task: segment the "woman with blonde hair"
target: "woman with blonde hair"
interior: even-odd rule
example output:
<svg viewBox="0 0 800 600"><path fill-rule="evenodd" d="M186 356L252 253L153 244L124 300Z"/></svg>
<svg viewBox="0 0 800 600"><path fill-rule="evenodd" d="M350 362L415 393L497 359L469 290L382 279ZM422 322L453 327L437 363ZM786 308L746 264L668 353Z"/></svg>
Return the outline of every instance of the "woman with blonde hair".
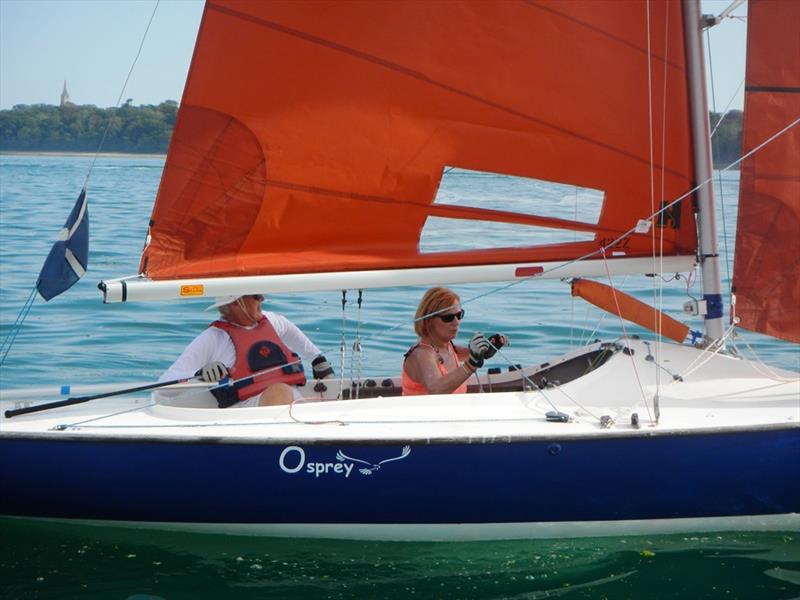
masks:
<svg viewBox="0 0 800 600"><path fill-rule="evenodd" d="M474 333L467 347L458 346L453 342L465 313L461 307L459 295L444 287L435 287L428 290L421 300L415 315L414 328L420 340L405 354L402 375L403 395L466 393L468 380L483 364L484 360L494 355L497 349L507 342L506 337L495 333L491 342L480 332Z"/></svg>

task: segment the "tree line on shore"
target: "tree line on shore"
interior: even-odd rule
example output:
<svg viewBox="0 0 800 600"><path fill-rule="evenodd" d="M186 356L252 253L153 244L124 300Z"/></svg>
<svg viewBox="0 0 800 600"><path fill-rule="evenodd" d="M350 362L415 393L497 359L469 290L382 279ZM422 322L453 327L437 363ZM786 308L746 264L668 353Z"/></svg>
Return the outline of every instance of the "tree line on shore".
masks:
<svg viewBox="0 0 800 600"><path fill-rule="evenodd" d="M178 102L169 100L157 105L147 105L133 106L129 99L123 106L103 109L92 105L79 105L69 104L57 106L43 104L14 106L11 110L0 111L0 151L96 152L105 132L102 148L103 152L148 153L165 153L172 133L178 108Z"/></svg>
<svg viewBox="0 0 800 600"><path fill-rule="evenodd" d="M165 153L172 133L178 108L177 102L168 100L158 105L146 105L134 106L130 99L120 107L102 109L92 105L75 105L55 106L42 104L14 106L11 110L0 110L0 151L31 151L96 152L106 129L108 129L101 151L133 153ZM720 123L713 140L714 166L726 166L739 158L741 147L742 111L730 111ZM711 128L716 127L722 115L713 111L710 115Z"/></svg>

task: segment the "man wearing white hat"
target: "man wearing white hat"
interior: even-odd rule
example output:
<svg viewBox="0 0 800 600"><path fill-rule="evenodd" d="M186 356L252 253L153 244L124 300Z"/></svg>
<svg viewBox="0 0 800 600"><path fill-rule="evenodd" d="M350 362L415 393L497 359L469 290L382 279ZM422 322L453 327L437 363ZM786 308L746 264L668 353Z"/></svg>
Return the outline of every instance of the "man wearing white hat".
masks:
<svg viewBox="0 0 800 600"><path fill-rule="evenodd" d="M333 375L333 369L317 347L287 317L271 312L262 312L263 294L218 297L208 309L217 308L221 318L213 323L188 345L182 354L158 380L163 381L200 376L202 380L210 383L230 381L230 385L211 390L221 408L232 406L240 407L264 405L288 404L301 397L296 387L305 384L306 379L302 367L301 358L312 361L314 377L319 379Z"/></svg>

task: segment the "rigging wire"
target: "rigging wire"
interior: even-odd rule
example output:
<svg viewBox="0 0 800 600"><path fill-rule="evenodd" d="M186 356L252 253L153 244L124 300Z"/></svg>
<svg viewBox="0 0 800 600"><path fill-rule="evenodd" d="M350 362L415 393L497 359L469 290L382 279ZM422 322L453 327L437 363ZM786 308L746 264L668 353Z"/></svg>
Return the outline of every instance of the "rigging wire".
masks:
<svg viewBox="0 0 800 600"><path fill-rule="evenodd" d="M36 298L37 282L19 312L13 325L0 346L0 351L3 355L0 359L0 367L4 364L7 357L25 320L31 309ZM156 0L156 3L142 37L135 57L128 72L121 90L115 107L118 108L143 47L143 46L161 0ZM88 190L88 182L111 125L113 119L109 118L108 122L91 162L84 181L83 190ZM86 205L88 210L88 197L86 197Z"/></svg>
<svg viewBox="0 0 800 600"><path fill-rule="evenodd" d="M142 51L145 41L159 6L161 0L157 0L141 40L136 54L124 82L116 103L114 108L119 108L121 102L133 71ZM110 117L100 141L86 176L84 184L84 188L88 188L88 182L98 157L111 126L112 122Z"/></svg>
<svg viewBox="0 0 800 600"><path fill-rule="evenodd" d="M574 347L574 313L576 298L571 295L570 312L570 338L569 347ZM575 191L574 220L578 221L578 186L574 186ZM573 242L577 242L577 231L573 231Z"/></svg>
<svg viewBox="0 0 800 600"><path fill-rule="evenodd" d="M0 367L4 364L10 350L21 328L22 324L27 316L37 296L37 288L34 284L34 286L18 314L15 321L12 325L10 330L0 345L0 353L2 353L2 357L0 357Z"/></svg>
<svg viewBox="0 0 800 600"><path fill-rule="evenodd" d="M337 395L337 399L343 399L344 395L345 354L346 338L346 314L345 309L347 301L347 290L342 290L342 297L341 301L342 309L342 316L341 335L339 351L340 357L340 382L339 391Z"/></svg>
<svg viewBox="0 0 800 600"><path fill-rule="evenodd" d="M664 49L662 98L661 151L661 170L660 174L661 186L658 196L659 203L663 203L665 194L666 168L667 106L667 97L669 74L667 66L669 62L669 13L667 9L665 18L664 33ZM657 309L656 318L656 338L659 343L656 346L656 361L661 362L661 347L663 322L664 290L664 279L662 274L658 281L654 281L654 285L658 290L656 305ZM664 242L664 226L659 228L659 265L655 273L663 274ZM656 397L659 393L661 382L660 371L656 370ZM663 216L661 220L663 225L664 221Z"/></svg>
<svg viewBox="0 0 800 600"><path fill-rule="evenodd" d="M362 349L360 333L362 300L363 290L359 288L357 303L357 313L355 333L355 337L352 348L351 361L351 399L353 396L352 392L355 387L355 399L358 399L360 394L362 361ZM355 379L353 376L355 362Z"/></svg>
<svg viewBox="0 0 800 600"><path fill-rule="evenodd" d="M602 254L606 273L608 277L612 292L612 295L616 306L625 342L630 346L630 342L625 325L624 320L621 315L622 312L620 308L615 287L614 289L613 280L607 262L605 251L603 251ZM651 421L653 420L649 407L647 403L643 385L639 376L634 357L630 355L631 362L637 382L639 386L648 415Z"/></svg>

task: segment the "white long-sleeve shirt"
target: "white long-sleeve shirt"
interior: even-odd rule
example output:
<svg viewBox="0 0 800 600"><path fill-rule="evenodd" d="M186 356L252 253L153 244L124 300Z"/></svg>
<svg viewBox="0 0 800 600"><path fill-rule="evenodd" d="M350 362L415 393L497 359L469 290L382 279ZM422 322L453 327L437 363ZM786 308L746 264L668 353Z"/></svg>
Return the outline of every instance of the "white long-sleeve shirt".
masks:
<svg viewBox="0 0 800 600"><path fill-rule="evenodd" d="M223 330L217 327L208 327L189 344L175 362L159 377L159 382L192 377L197 371L210 362L218 361L223 363L226 367L231 368L235 362L236 358L235 348L230 336ZM262 312L286 346L306 360L311 361L319 355L320 351L297 326L284 316L271 312ZM252 329L258 325L254 324L243 328Z"/></svg>

